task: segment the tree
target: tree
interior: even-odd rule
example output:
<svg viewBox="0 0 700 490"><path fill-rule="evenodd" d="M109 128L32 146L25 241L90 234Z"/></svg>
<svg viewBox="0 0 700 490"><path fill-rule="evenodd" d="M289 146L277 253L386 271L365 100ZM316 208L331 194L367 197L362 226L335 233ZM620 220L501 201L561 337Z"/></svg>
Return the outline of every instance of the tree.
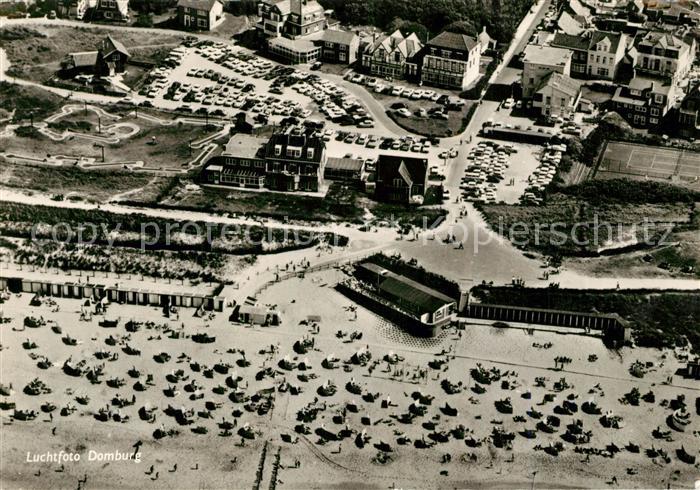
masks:
<svg viewBox="0 0 700 490"><path fill-rule="evenodd" d="M139 15L134 25L136 27L144 27L148 28L153 26L153 18L152 14L146 13Z"/></svg>
<svg viewBox="0 0 700 490"><path fill-rule="evenodd" d="M474 24L471 20L463 20L459 21L453 22L445 27L444 30L455 33L468 35L471 36L475 36L477 32L476 28Z"/></svg>
<svg viewBox="0 0 700 490"><path fill-rule="evenodd" d="M426 42L429 38L430 34L427 27L417 22L407 21L397 17L393 19L391 23L388 24L387 29L388 32L393 32L398 29L405 37L414 32L422 42Z"/></svg>

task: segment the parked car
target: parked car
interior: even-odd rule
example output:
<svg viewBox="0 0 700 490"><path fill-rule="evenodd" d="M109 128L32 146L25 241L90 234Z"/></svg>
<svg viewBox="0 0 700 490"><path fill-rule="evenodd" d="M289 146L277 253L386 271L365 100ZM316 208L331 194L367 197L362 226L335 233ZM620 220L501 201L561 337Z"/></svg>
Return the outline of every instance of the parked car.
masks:
<svg viewBox="0 0 700 490"><path fill-rule="evenodd" d="M407 108L401 108L396 111L397 113L398 114L404 117L411 117L412 114L411 113Z"/></svg>

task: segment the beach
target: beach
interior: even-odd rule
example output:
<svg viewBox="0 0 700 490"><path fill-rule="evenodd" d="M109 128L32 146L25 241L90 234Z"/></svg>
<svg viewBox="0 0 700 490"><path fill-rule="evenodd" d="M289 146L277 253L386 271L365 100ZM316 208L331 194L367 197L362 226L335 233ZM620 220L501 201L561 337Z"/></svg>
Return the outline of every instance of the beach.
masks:
<svg viewBox="0 0 700 490"><path fill-rule="evenodd" d="M607 349L599 337L477 325L448 330L429 340L413 337L351 302L331 288L344 274L333 269L273 284L260 294L258 302L276 308L282 319L281 325L265 327L243 325L229 321L230 310L197 318L193 309L183 308L167 319L160 307L108 304L106 316L119 319L116 328L101 327L102 314L80 321L80 300L52 298L32 307L30 294L10 295L2 305L3 317L10 320L0 327L2 385L13 393L2 401L13 401L18 410L35 410L37 417L27 421L12 419L13 410L2 410L2 488L102 488L106 487L143 488L401 488L603 488L693 488L699 469L678 459L677 448L698 456L700 424L694 410L700 387L675 373L682 364L674 352L639 348ZM691 422L682 433L669 427L666 420L673 412L663 401L675 400L683 394ZM62 367L68 358L73 366L85 360L84 368L104 366L98 383L66 374ZM593 401L603 411L622 417L621 429L603 427L599 415L583 413L582 404ZM27 462L28 455L60 451L81 454L80 462ZM129 453L140 452L140 460L90 461L90 454ZM590 441L575 444L561 438L579 420ZM654 402L640 401L638 406L619 402L635 386L642 395L654 392ZM537 429L537 423L556 413L561 425L551 434ZM36 377L52 392L29 396L22 389ZM643 378L632 377L628 368L637 359L649 367ZM477 383L473 372L479 365L494 376L493 383ZM38 328L22 327L27 315L46 321ZM204 333L216 339L211 343L195 343L191 336ZM575 414L560 413L565 401L577 405ZM54 364L46 370L35 367L44 355ZM554 369L557 356L571 358L561 369ZM151 422L139 416L143 406L155 417ZM575 450L576 446L599 450L590 456ZM158 428L178 431L155 439ZM367 354L372 358L364 365L351 360ZM132 319L141 325L129 333L125 325ZM508 398L512 412L496 407ZM48 401L56 407L49 414L41 410ZM658 426L666 435L662 439L651 433ZM140 351L140 355L124 353L125 346ZM301 355L293 345L309 344ZM66 345L66 336L77 340L77 345ZM167 415L169 406L183 417ZM532 429L533 439L520 434ZM505 435L503 445L494 431ZM651 457L650 448L663 451Z"/></svg>

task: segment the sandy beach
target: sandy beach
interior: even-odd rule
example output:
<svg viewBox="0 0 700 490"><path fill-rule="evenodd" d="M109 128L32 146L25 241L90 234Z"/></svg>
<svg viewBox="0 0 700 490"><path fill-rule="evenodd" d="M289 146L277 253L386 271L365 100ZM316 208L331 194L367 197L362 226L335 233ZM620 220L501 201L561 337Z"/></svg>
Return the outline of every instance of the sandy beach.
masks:
<svg viewBox="0 0 700 490"><path fill-rule="evenodd" d="M681 447L698 457L700 423L694 409L700 386L675 374L680 364L673 352L636 348L608 351L599 338L473 325L430 339L414 338L350 302L328 286L340 279L341 271L331 270L277 283L260 294L260 303L277 306L283 321L277 327L252 327L229 322L230 308L214 316L194 317L194 310L180 309L178 319L165 318L160 308L110 304L106 315L120 318L117 328L101 327L102 315L81 322L79 300L54 298L32 307L30 294L11 295L2 306L5 322L0 328L2 386L13 390L3 401L16 403L16 409L37 411L34 420L13 420L11 409L2 411L2 488L222 488L520 488L662 488L693 488L699 467L680 461L675 452ZM621 429L604 428L596 414L558 412L566 400L578 406L594 400L601 410L622 417ZM666 420L674 411L663 404L683 394L691 422L682 433L669 427ZM69 357L74 365L85 359L85 368L105 364L98 384L66 374L61 367ZM62 451L81 454L81 460L62 463L26 462L35 454ZM134 453L139 449L140 461L89 461L90 454ZM577 419L590 441L574 445L561 437ZM625 405L618 400L636 386L642 395L652 391L656 401ZM499 374L492 384L478 384L471 372L478 364ZM557 412L561 424L552 434L536 429L538 422ZM29 396L22 389L36 377L52 392ZM636 360L652 364L643 378L634 378L627 369ZM47 323L37 328L22 327L25 316L42 317ZM498 448L493 430L515 435L510 443ZM357 352L371 352L371 360L364 366L349 361ZM168 405L185 414L185 426L166 413ZM314 344L303 354L294 351L294 343L306 339ZM214 343L195 343L190 336L203 333L216 338ZM100 408L125 421L97 421ZM512 413L501 413L495 404L510 398ZM140 408L151 407L155 421L141 420ZM558 355L572 359L562 370L554 370ZM142 323L137 331L128 333L124 325L132 319ZM155 439L154 430L177 430L178 434ZM44 355L54 364L47 369L36 369ZM297 416L314 412L316 418L302 423ZM238 385L239 402L231 401L232 385ZM171 358L163 363L153 359L165 351ZM599 449L588 457L575 447ZM41 410L48 401L57 407L49 414ZM556 456L543 449L561 443ZM668 454L668 463L660 453L646 453L652 447ZM124 346L139 350L141 355L127 355ZM663 440L651 433L658 426L665 435ZM630 443L639 447L639 454L624 448ZM69 336L79 342L68 346L62 339ZM358 394L348 391L349 382L360 388ZM76 410L64 416L60 412L67 407ZM531 428L534 438L520 435ZM564 377L568 385L554 387ZM309 434L297 432L303 423ZM111 335L117 345L105 343ZM326 393L330 381L336 389ZM351 342L352 333L363 334ZM414 403L414 395L426 403Z"/></svg>

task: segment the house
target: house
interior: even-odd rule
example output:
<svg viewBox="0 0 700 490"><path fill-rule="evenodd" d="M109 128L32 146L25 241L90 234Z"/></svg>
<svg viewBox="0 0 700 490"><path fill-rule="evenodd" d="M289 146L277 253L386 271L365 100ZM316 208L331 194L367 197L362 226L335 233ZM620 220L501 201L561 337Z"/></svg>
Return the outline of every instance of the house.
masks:
<svg viewBox="0 0 700 490"><path fill-rule="evenodd" d="M291 127L282 132L273 134L265 146L264 152L266 167L266 188L282 191L297 191L318 192L322 186L324 169L326 162L326 146L322 137L314 134L311 130L297 127Z"/></svg>
<svg viewBox="0 0 700 490"><path fill-rule="evenodd" d="M102 20L118 22L129 22L129 12L128 10L129 4L128 0L98 0L93 11L91 20Z"/></svg>
<svg viewBox="0 0 700 490"><path fill-rule="evenodd" d="M697 84L690 89L688 94L684 98L678 111L677 128L678 135L684 138L691 138L700 139L700 84Z"/></svg>
<svg viewBox="0 0 700 490"><path fill-rule="evenodd" d="M117 41L111 36L107 36L98 45L96 51L92 51L69 53L60 63L64 76L72 77L78 74L84 74L89 73L98 76L111 76L125 71L130 55L128 51L121 42Z"/></svg>
<svg viewBox="0 0 700 490"><path fill-rule="evenodd" d="M177 4L177 12L176 16L178 25L183 29L207 31L212 29L223 20L223 4L218 0L179 0Z"/></svg>
<svg viewBox="0 0 700 490"><path fill-rule="evenodd" d="M244 188L261 189L265 188L265 180L266 172L263 154L264 140L246 134L235 134L230 139L221 155L213 157L206 164L202 172L202 184L225 185Z"/></svg>
<svg viewBox="0 0 700 490"><path fill-rule="evenodd" d="M368 73L377 76L395 79L414 78L418 76L418 54L423 50L423 45L414 32L405 37L398 29L391 34L382 36L367 45L363 52L361 61L363 69Z"/></svg>
<svg viewBox="0 0 700 490"><path fill-rule="evenodd" d="M328 29L324 31L319 40L322 49L321 54L321 58L324 62L347 64L353 64L356 60L359 47L359 37L353 32L336 29Z"/></svg>
<svg viewBox="0 0 700 490"><path fill-rule="evenodd" d="M357 183L361 182L364 174L365 166L363 159L349 158L341 158L329 157L326 163L324 173L324 179L349 183Z"/></svg>
<svg viewBox="0 0 700 490"><path fill-rule="evenodd" d="M324 32L329 26L328 12L315 0L262 0L258 5L258 14L260 18L255 27L267 50L272 54L277 56L290 63L312 63L322 58L324 42L323 38ZM350 51L358 42L344 35L331 34L327 37L330 43L325 53L328 61L354 58L355 54Z"/></svg>
<svg viewBox="0 0 700 490"><path fill-rule="evenodd" d="M613 97L610 102L612 110L616 111L632 126L638 128L655 128L666 115L671 107L675 98L677 86L667 79L651 78L638 75L625 86L618 86Z"/></svg>
<svg viewBox="0 0 700 490"><path fill-rule="evenodd" d="M433 328L448 324L454 318L456 310L456 303L455 299L414 280L389 270L379 265L369 262L365 262L355 265L355 276L379 296L396 307L401 311L407 313L424 325Z"/></svg>
<svg viewBox="0 0 700 490"><path fill-rule="evenodd" d="M481 50L481 44L476 40L466 35L445 31L430 40L423 49L423 57L421 71L421 80L423 84L449 88L451 89L464 90L478 79Z"/></svg>
<svg viewBox="0 0 700 490"><path fill-rule="evenodd" d="M422 203L428 184L428 160L424 158L418 158L381 154L378 159L376 169L375 198L380 201L401 202L406 204L413 203Z"/></svg>
<svg viewBox="0 0 700 490"><path fill-rule="evenodd" d="M256 29L263 38L284 36L291 39L295 39L323 31L327 26L326 11L316 0L262 0L258 5L258 15L260 19L256 24Z"/></svg>
<svg viewBox="0 0 700 490"><path fill-rule="evenodd" d="M322 186L324 169L326 162L326 148L322 137L316 136L309 129L297 127L288 127L281 132L275 133L267 142L254 136L239 134L232 136L221 155L210 158L203 169L200 178L201 184L218 185L255 189L267 189L279 191L297 191L318 192Z"/></svg>
<svg viewBox="0 0 700 490"><path fill-rule="evenodd" d="M569 49L572 53L572 59L570 76L576 78L614 80L618 67L625 54L627 46L627 35L620 33L595 30L589 30L580 35L573 35L562 33L556 33L550 44L554 47Z"/></svg>
<svg viewBox="0 0 700 490"><path fill-rule="evenodd" d="M114 76L115 74L124 72L130 55L122 43L108 35L99 45L95 65L95 74L99 76Z"/></svg>
<svg viewBox="0 0 700 490"><path fill-rule="evenodd" d="M678 82L687 75L695 58L696 44L693 39L689 43L671 34L652 31L643 36L635 45L638 55L635 67L638 73L654 76L668 77L674 82Z"/></svg>
<svg viewBox="0 0 700 490"><path fill-rule="evenodd" d="M569 76L572 62L572 54L570 50L548 46L529 45L524 49L522 79L521 79L523 94L525 98L531 97L540 85L543 79L553 72L559 73Z"/></svg>
<svg viewBox="0 0 700 490"><path fill-rule="evenodd" d="M532 97L533 108L537 110L542 116L557 116L568 117L574 113L580 98L581 90L581 83L568 76L556 72L552 72L546 77L542 81Z"/></svg>
<svg viewBox="0 0 700 490"><path fill-rule="evenodd" d="M57 5L57 14L61 17L66 18L70 17L75 19L82 20L90 5L88 0L60 0Z"/></svg>

